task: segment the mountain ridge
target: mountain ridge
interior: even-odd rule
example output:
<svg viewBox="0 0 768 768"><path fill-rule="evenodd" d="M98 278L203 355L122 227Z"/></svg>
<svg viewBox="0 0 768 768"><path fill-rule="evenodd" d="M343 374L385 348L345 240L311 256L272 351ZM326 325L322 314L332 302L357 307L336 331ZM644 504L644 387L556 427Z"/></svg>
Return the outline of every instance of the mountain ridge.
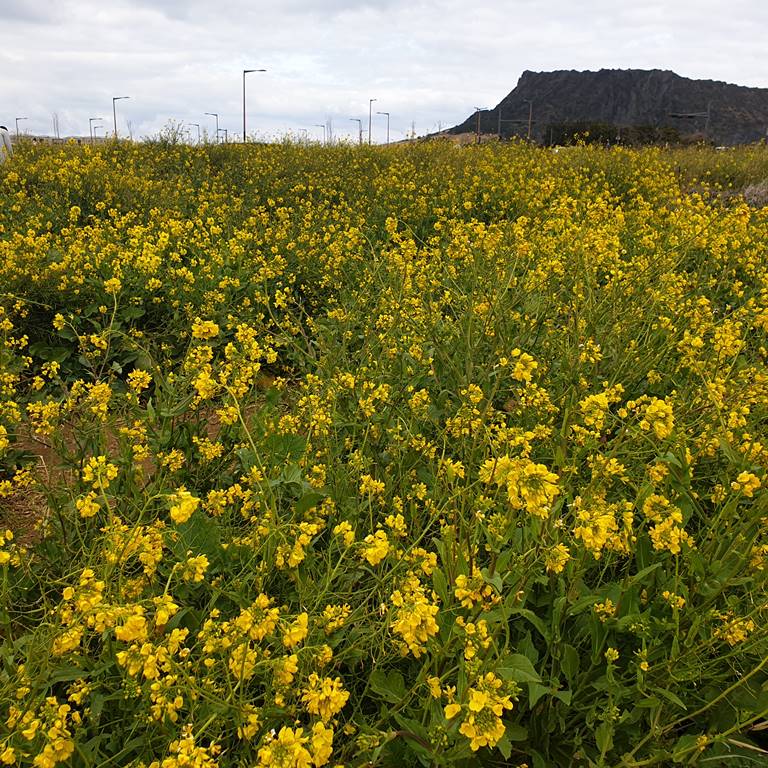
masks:
<svg viewBox="0 0 768 768"><path fill-rule="evenodd" d="M684 77L670 70L654 69L601 69L597 70L556 70L549 72L523 71L514 89L492 109L484 110L479 113L481 134L498 134L500 126L502 138L528 135L528 116L532 117L530 131L532 140L547 142L562 126L595 125L614 128L618 137L622 129L646 127L661 135L704 138L718 144L731 145L757 141L768 137L768 89L733 84L717 80L701 80ZM476 132L478 113L473 113L463 122L447 131L453 134Z"/></svg>

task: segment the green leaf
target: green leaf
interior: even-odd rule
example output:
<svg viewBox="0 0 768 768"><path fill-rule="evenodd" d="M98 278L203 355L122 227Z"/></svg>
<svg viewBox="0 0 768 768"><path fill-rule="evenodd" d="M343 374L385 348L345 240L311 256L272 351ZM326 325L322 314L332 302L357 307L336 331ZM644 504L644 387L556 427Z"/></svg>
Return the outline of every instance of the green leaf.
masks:
<svg viewBox="0 0 768 768"><path fill-rule="evenodd" d="M446 577L439 568L435 568L432 574L433 586L435 591L443 603L447 602L448 592Z"/></svg>
<svg viewBox="0 0 768 768"><path fill-rule="evenodd" d="M497 673L502 679L509 680L513 680L517 682L538 683L541 679L530 660L525 656L521 654L513 654L503 659L503 666L497 669Z"/></svg>
<svg viewBox="0 0 768 768"><path fill-rule="evenodd" d="M532 682L528 684L529 692L529 707L532 709L541 697L551 692L551 688L538 683Z"/></svg>
<svg viewBox="0 0 768 768"><path fill-rule="evenodd" d="M499 740L496 745L496 746L501 753L505 760L509 760L511 756L512 752L512 747L509 736L506 731ZM507 726L508 731L509 726Z"/></svg>
<svg viewBox="0 0 768 768"><path fill-rule="evenodd" d="M521 742L527 740L528 736L528 730L526 727L516 723L507 723L505 729L505 738L512 742ZM505 757L509 758L506 754Z"/></svg>
<svg viewBox="0 0 768 768"><path fill-rule="evenodd" d="M662 563L660 562L656 562L644 568L630 578L626 584L625 589L639 583L648 575L661 567Z"/></svg>
<svg viewBox="0 0 768 768"><path fill-rule="evenodd" d="M590 594L580 598L573 603L568 610L567 615L570 616L575 616L580 614L591 608L595 603L599 601L600 596L595 594Z"/></svg>
<svg viewBox="0 0 768 768"><path fill-rule="evenodd" d="M146 313L144 307L135 306L131 306L123 309L119 313L122 318L127 320L136 319L143 317Z"/></svg>
<svg viewBox="0 0 768 768"><path fill-rule="evenodd" d="M400 703L406 694L404 679L402 675L398 672L393 670L386 674L383 670L374 670L369 677L369 682L370 688L391 703Z"/></svg>
<svg viewBox="0 0 768 768"><path fill-rule="evenodd" d="M694 734L688 734L680 737L673 748L672 753L672 760L676 763L681 763L690 758L697 748L697 743L699 736Z"/></svg>
<svg viewBox="0 0 768 768"><path fill-rule="evenodd" d="M551 640L549 633L542 620L534 613L530 610L522 608L511 608L510 613L510 618L515 615L521 616L529 621L539 632L547 643L549 645Z"/></svg>
<svg viewBox="0 0 768 768"><path fill-rule="evenodd" d="M204 513L198 510L190 518L187 522L178 526L179 535L172 548L179 560L186 560L186 552L190 551L196 555L201 554L208 556L212 563L218 560L221 556L220 531L219 524L213 519Z"/></svg>
<svg viewBox="0 0 768 768"><path fill-rule="evenodd" d="M297 465L292 463L284 467L283 471L281 474L281 481L286 484L302 485L302 475L301 468Z"/></svg>
<svg viewBox="0 0 768 768"><path fill-rule="evenodd" d="M595 737L597 746L603 755L607 754L613 747L613 724L608 722L604 722L595 729Z"/></svg>
<svg viewBox="0 0 768 768"><path fill-rule="evenodd" d="M71 666L64 666L51 673L47 679L49 683L62 682L66 682L78 679L84 677L87 673L83 670L77 667Z"/></svg>
<svg viewBox="0 0 768 768"><path fill-rule="evenodd" d="M496 589L499 594L503 593L503 582L501 577L499 573L495 573L492 577L489 573L488 569L482 569L481 574L483 578L486 583L492 585Z"/></svg>
<svg viewBox="0 0 768 768"><path fill-rule="evenodd" d="M635 546L635 560L640 571L641 572L652 564L653 554L649 537L645 533L638 536Z"/></svg>
<svg viewBox="0 0 768 768"><path fill-rule="evenodd" d="M577 650L572 646L568 644L563 644L561 651L560 668L570 684L578 672L579 668L579 655Z"/></svg>
<svg viewBox="0 0 768 768"><path fill-rule="evenodd" d="M325 495L316 491L311 491L304 494L296 503L295 510L298 514L302 514L311 509L324 499Z"/></svg>
<svg viewBox="0 0 768 768"><path fill-rule="evenodd" d="M247 472L250 469L257 464L257 458L251 448L244 447L237 450L236 453L240 461L243 470Z"/></svg>
<svg viewBox="0 0 768 768"><path fill-rule="evenodd" d="M653 696L642 699L639 701L635 702L635 706L641 708L647 708L651 709L657 706L661 703L658 697Z"/></svg>
<svg viewBox="0 0 768 768"><path fill-rule="evenodd" d="M671 692L665 689L659 688L653 688L652 691L666 699L668 701L674 704L683 710L687 712L687 707L681 699L677 696Z"/></svg>

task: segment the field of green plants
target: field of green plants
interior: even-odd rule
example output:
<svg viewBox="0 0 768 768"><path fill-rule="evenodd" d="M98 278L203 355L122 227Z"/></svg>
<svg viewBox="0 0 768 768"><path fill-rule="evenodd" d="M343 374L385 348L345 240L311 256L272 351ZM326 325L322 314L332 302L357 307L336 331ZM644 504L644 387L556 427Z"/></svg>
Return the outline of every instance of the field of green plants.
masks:
<svg viewBox="0 0 768 768"><path fill-rule="evenodd" d="M134 145L114 142L97 147L21 145L0 176L0 765L159 768L494 766L634 768L677 765L768 766L768 208L741 192L768 179L767 147L686 150L426 144L379 147Z"/></svg>

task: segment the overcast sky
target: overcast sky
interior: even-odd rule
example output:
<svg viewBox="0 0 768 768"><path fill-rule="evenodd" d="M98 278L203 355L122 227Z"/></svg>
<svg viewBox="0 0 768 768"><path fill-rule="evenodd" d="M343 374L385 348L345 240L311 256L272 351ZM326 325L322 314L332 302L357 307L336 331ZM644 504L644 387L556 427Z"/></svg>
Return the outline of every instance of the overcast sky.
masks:
<svg viewBox="0 0 768 768"><path fill-rule="evenodd" d="M219 112L221 126L236 134L242 131L242 69L266 68L268 72L248 75L248 130L266 138L307 129L317 139L323 131L313 125L331 119L336 137L356 135L355 117L361 118L367 131L369 98L376 98L374 110L391 111L392 140L402 138L413 123L419 135L463 121L476 106L493 107L513 88L523 70L626 68L666 68L688 77L715 79L768 88L768 4L765 0L624 2L615 0L368 0L0 0L0 122L14 129L14 117L29 117L20 126L32 133L51 133L53 112L58 113L61 135L88 135L88 117L103 117L106 130L112 127L112 96L131 96L118 104L118 129L125 134L129 120L136 138L157 132L170 118L213 131L214 119L204 112ZM384 141L386 118L374 115L374 141Z"/></svg>

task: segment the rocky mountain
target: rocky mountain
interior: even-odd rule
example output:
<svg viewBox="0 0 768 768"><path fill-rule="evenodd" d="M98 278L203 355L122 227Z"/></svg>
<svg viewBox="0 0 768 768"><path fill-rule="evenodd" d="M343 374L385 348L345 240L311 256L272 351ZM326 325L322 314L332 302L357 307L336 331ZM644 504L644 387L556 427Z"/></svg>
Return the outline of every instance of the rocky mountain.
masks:
<svg viewBox="0 0 768 768"><path fill-rule="evenodd" d="M721 145L747 143L768 138L768 88L745 87L718 81L688 79L668 70L625 70L603 69L599 71L562 70L549 72L524 71L515 88L495 108L479 111L480 133L527 136L529 119L531 138L540 142L551 142L569 130L599 126L608 136L615 131L616 136L644 135L670 139L697 136ZM449 130L452 134L471 133L477 130L478 113L473 113L462 123Z"/></svg>

